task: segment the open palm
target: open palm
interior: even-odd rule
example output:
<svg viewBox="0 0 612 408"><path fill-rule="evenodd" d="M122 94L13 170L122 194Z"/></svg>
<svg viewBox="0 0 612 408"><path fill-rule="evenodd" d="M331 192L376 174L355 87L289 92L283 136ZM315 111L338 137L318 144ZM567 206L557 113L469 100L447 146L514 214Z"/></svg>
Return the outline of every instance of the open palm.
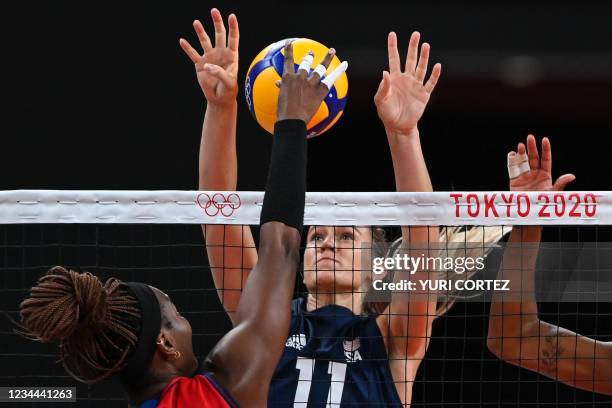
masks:
<svg viewBox="0 0 612 408"><path fill-rule="evenodd" d="M396 34L392 32L388 38L389 72L384 71L382 80L374 99L380 119L382 120L387 130L400 133L409 133L414 129L422 116L435 86L439 78L441 70L441 65L437 64L433 67L431 75L428 81L424 84L429 56L430 46L426 42L422 45L420 57L417 64L417 58L420 36L418 32L413 33L410 40L404 73L401 69L401 63L397 46L397 39Z"/></svg>
<svg viewBox="0 0 612 408"><path fill-rule="evenodd" d="M530 170L521 174L517 177L510 179L510 191L562 191L571 182L575 180L575 176L571 174L567 174L560 176L553 184L552 173L552 155L550 142L548 138L543 138L542 143L542 157L540 158L535 138L532 134L527 137L527 149L523 143L519 143L517 149L517 155L513 150L508 157L508 165L517 165L524 158L526 152Z"/></svg>
<svg viewBox="0 0 612 408"><path fill-rule="evenodd" d="M221 105L234 101L238 92L237 78L238 70L238 54L239 32L238 23L235 15L231 14L228 19L229 25L229 35L227 39L225 27L220 12L214 8L211 13L215 29L215 46L213 47L210 39L200 21L196 20L193 25L203 50L205 54L201 55L185 40L180 40L181 47L192 61L194 63L198 82L208 102Z"/></svg>

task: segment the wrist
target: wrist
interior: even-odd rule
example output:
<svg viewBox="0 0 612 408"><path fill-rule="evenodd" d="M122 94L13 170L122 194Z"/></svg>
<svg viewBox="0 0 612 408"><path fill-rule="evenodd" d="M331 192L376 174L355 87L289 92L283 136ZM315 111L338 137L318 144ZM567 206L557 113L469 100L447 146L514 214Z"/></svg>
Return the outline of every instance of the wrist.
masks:
<svg viewBox="0 0 612 408"><path fill-rule="evenodd" d="M306 131L306 123L302 119L292 118L288 118L282 119L279 117L275 123L274 128L274 132L275 136L278 132L289 131Z"/></svg>
<svg viewBox="0 0 612 408"><path fill-rule="evenodd" d="M212 113L223 113L235 111L237 108L237 101L234 97L233 99L226 101L207 101L206 110Z"/></svg>
<svg viewBox="0 0 612 408"><path fill-rule="evenodd" d="M279 112L277 115L277 122L283 121L286 120L300 120L304 122L305 123L307 123L306 116L304 113L300 112Z"/></svg>
<svg viewBox="0 0 612 408"><path fill-rule="evenodd" d="M419 129L415 126L414 128L406 129L392 129L385 127L385 130L390 143L394 143L411 142L419 140Z"/></svg>

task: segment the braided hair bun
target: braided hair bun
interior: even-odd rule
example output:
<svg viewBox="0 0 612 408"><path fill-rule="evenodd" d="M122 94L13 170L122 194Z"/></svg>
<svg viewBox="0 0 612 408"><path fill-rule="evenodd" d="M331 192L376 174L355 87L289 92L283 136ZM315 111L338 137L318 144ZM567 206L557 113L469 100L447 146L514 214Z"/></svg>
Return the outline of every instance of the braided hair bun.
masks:
<svg viewBox="0 0 612 408"><path fill-rule="evenodd" d="M99 278L88 272L81 273L58 266L50 269L31 289L30 296L20 304L20 333L33 340L43 342L59 342L61 360L68 372L77 380L88 383L94 383L111 376L125 368L125 362L137 343L141 322L141 312L137 300L119 280L111 278L103 285Z"/></svg>

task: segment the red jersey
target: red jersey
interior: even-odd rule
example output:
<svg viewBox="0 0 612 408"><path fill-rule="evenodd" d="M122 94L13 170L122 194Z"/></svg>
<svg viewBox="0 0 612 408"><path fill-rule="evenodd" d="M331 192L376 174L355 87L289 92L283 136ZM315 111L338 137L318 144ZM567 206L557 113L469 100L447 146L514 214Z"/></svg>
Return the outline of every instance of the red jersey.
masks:
<svg viewBox="0 0 612 408"><path fill-rule="evenodd" d="M199 373L192 377L178 377L173 379L164 389L158 399L149 400L140 405L140 408L234 408L239 406L228 393L210 375Z"/></svg>

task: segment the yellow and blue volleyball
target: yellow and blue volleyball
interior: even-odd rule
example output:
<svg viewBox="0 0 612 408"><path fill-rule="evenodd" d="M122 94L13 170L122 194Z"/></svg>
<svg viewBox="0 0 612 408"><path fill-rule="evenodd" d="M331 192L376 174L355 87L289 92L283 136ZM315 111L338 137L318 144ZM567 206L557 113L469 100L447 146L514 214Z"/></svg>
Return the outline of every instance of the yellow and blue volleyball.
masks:
<svg viewBox="0 0 612 408"><path fill-rule="evenodd" d="M246 101L251 113L258 123L269 133L273 133L277 112L277 105L279 90L275 83L282 78L284 66L284 46L287 40L281 40L270 45L264 49L255 57L248 70L245 82L245 91ZM348 79L346 73L343 73L331 88L315 115L307 125L308 137L314 137L327 131L336 123L344 111L347 99L348 87ZM300 38L292 40L294 55L294 64L296 72L299 64L311 49L314 53L314 59L311 70L320 64L330 48L314 40ZM331 73L341 62L335 55L327 69L327 74Z"/></svg>

